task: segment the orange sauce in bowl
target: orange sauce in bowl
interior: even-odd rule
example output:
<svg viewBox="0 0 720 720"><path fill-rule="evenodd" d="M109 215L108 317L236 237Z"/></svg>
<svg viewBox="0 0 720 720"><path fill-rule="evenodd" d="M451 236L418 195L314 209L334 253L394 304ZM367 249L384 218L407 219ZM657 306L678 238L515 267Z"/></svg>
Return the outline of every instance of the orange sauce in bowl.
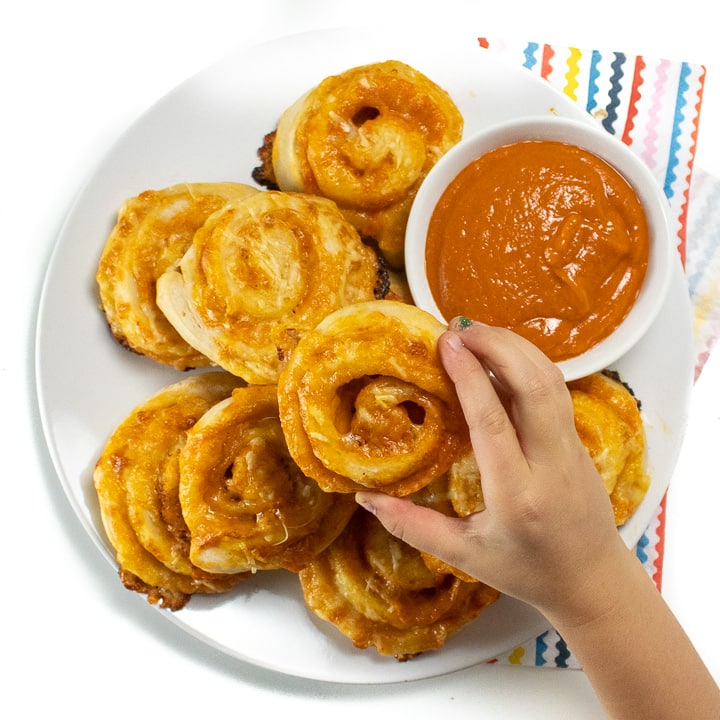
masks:
<svg viewBox="0 0 720 720"><path fill-rule="evenodd" d="M461 315L490 324L507 327L528 338L555 361L577 356L609 335L630 310L642 285L649 258L649 236L646 216L637 194L621 174L599 157L578 147L555 141L521 141L492 150L466 166L444 191L430 219L426 243L426 270L430 288L439 310L446 319Z"/></svg>

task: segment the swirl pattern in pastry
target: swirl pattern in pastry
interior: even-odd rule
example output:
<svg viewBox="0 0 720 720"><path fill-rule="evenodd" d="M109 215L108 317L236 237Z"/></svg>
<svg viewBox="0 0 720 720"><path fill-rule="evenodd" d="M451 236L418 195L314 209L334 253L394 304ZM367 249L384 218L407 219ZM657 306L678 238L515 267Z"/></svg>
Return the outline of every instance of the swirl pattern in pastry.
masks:
<svg viewBox="0 0 720 720"><path fill-rule="evenodd" d="M418 551L388 533L375 517L364 511L355 514L342 534L319 556L300 571L299 576L306 604L317 616L331 623L360 649L375 647L379 654L393 656L403 662L421 653L441 648L448 638L473 619L500 596L497 591L479 582L467 583L454 575L434 572L423 561Z"/></svg>
<svg viewBox="0 0 720 720"><path fill-rule="evenodd" d="M468 429L453 384L442 367L435 344L446 327L424 310L401 302L384 300L356 304L334 312L300 340L278 383L280 417L290 453L300 467L326 491L349 492L370 488L395 495L411 494L445 472L469 443Z"/></svg>
<svg viewBox="0 0 720 720"><path fill-rule="evenodd" d="M280 189L320 195L334 200L363 236L374 238L390 265L399 269L403 264L404 233L410 206L420 184L430 169L444 153L462 138L463 117L448 93L416 69L395 59L356 67L326 78L283 112L272 140L272 166L274 179Z"/></svg>
<svg viewBox="0 0 720 720"><path fill-rule="evenodd" d="M611 500L617 526L623 525L634 513L646 495L650 482L646 467L646 438L638 401L626 386L616 378L604 373L597 373L568 383L573 403L576 429L601 476Z"/></svg>
<svg viewBox="0 0 720 720"><path fill-rule="evenodd" d="M187 341L221 367L253 384L273 384L301 336L334 309L356 302L373 299L383 271L376 253L362 242L356 230L349 224L331 201L300 194L266 191L226 205L207 220L195 234L193 241L177 267L166 272L158 280L157 301L164 314Z"/></svg>
<svg viewBox="0 0 720 720"><path fill-rule="evenodd" d="M209 574L191 563L189 533L183 517L178 494L179 482L178 458L189 430L214 404L228 397L241 381L225 372L206 372L167 386L139 405L120 423L109 438L95 467L93 476L103 525L110 543L115 549L121 579L127 588L146 594L151 603L175 610L184 606L192 594L224 592L234 586L243 576Z"/></svg>
<svg viewBox="0 0 720 720"><path fill-rule="evenodd" d="M98 266L96 277L101 305L113 336L120 342L136 352L181 370L211 365L210 361L181 337L156 305L156 281L163 273L177 264L189 247L195 232L209 216L231 199L242 198L259 191L245 184L229 183L184 183L158 190L148 190L125 201L119 210L116 223L106 241Z"/></svg>
<svg viewBox="0 0 720 720"><path fill-rule="evenodd" d="M180 457L180 502L191 536L190 558L197 565L210 572L233 573L249 570L282 568L296 572L327 546L343 529L357 507L352 497L323 492L314 481L303 474L289 455L278 417L276 390L274 386L249 386L236 389L230 398L214 406L192 427Z"/></svg>

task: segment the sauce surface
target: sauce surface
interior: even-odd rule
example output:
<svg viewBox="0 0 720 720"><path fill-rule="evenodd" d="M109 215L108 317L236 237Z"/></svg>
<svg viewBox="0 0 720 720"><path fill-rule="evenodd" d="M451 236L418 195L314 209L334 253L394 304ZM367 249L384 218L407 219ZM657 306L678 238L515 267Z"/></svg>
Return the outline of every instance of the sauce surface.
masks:
<svg viewBox="0 0 720 720"><path fill-rule="evenodd" d="M504 146L485 154L464 168L444 192L429 222L426 246L426 272L435 303L446 319L461 315L513 330L538 345L554 362L574 357L601 341L619 324L632 307L647 270L649 247L647 220L639 198L627 181L602 159L578 147L555 141L525 141Z"/></svg>

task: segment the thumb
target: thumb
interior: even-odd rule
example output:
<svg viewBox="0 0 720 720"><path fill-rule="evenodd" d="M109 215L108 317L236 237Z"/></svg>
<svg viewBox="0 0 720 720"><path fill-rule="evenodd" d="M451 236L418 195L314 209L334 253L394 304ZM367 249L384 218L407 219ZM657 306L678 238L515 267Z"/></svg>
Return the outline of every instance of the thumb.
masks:
<svg viewBox="0 0 720 720"><path fill-rule="evenodd" d="M461 561L459 556L462 552L462 539L464 535L465 525L463 519L450 517L432 509L414 504L410 499L391 496L383 493L363 492L356 493L356 502L376 517L389 533L420 551L425 552L454 566Z"/></svg>

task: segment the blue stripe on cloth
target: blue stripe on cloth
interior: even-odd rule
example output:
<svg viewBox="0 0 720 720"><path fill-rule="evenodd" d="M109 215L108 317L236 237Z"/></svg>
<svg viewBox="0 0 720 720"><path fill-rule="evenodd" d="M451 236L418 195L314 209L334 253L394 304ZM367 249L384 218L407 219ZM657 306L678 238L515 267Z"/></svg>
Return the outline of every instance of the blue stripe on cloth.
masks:
<svg viewBox="0 0 720 720"><path fill-rule="evenodd" d="M692 211L688 219L688 237L686 270L688 287L691 297L695 296L699 284L708 273L716 255L720 258L720 183L708 174L696 169L693 176ZM702 243L694 242L694 238L702 238Z"/></svg>
<svg viewBox="0 0 720 720"><path fill-rule="evenodd" d="M615 58L611 64L613 71L610 80L609 102L606 108L607 114L602 123L603 127L612 134L615 134L614 124L617 119L617 109L620 104L620 95L622 88L622 79L624 75L623 66L626 61L625 53L614 53Z"/></svg>
<svg viewBox="0 0 720 720"><path fill-rule="evenodd" d="M539 667L543 666L547 662L544 655L548 647L545 641L546 636L548 635L549 631L546 631L536 638L535 665Z"/></svg>
<svg viewBox="0 0 720 720"><path fill-rule="evenodd" d="M539 47L538 43L533 42L529 42L524 51L525 61L522 66L532 70L537 62L536 54Z"/></svg>
<svg viewBox="0 0 720 720"><path fill-rule="evenodd" d="M675 191L673 186L677 179L676 169L679 162L678 155L680 148L679 138L681 134L681 129L682 123L685 117L684 113L684 109L687 104L686 94L689 88L687 78L691 71L690 66L684 61L681 66L673 120L673 127L672 131L667 168L663 189L667 198L670 199L674 197Z"/></svg>
<svg viewBox="0 0 720 720"><path fill-rule="evenodd" d="M555 660L556 666L560 668L568 668L567 660L570 656L570 653L565 642L561 637L559 639L555 646L558 651L558 654Z"/></svg>
<svg viewBox="0 0 720 720"><path fill-rule="evenodd" d="M587 112L592 112L597 106L597 97L599 89L597 83L600 73L599 68L599 64L602 59L601 53L594 49L591 56L591 62L589 74L588 89L586 108Z"/></svg>

